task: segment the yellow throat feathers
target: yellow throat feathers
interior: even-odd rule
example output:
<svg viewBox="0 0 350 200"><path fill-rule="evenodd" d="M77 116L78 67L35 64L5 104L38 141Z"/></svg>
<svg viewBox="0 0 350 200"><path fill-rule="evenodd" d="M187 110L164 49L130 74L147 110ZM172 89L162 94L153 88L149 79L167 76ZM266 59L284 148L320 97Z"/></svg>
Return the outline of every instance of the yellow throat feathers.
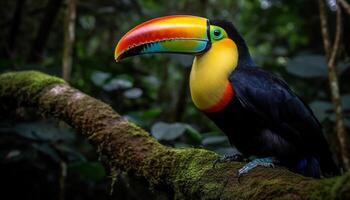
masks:
<svg viewBox="0 0 350 200"><path fill-rule="evenodd" d="M232 98L233 92L231 84L228 79L231 72L236 68L238 60L238 52L236 44L231 39L225 38L225 39L212 43L212 47L206 53L196 56L193 62L190 78L190 88L192 100L198 109L208 112L215 112L220 110L226 106Z"/></svg>

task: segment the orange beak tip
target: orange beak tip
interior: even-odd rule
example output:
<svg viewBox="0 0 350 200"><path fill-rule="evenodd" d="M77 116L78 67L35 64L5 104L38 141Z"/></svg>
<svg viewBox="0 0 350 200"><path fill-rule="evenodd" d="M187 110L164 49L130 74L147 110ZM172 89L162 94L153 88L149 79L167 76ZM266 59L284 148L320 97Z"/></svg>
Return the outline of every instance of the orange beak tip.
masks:
<svg viewBox="0 0 350 200"><path fill-rule="evenodd" d="M121 61L120 56L116 54L115 53L114 58L117 63Z"/></svg>

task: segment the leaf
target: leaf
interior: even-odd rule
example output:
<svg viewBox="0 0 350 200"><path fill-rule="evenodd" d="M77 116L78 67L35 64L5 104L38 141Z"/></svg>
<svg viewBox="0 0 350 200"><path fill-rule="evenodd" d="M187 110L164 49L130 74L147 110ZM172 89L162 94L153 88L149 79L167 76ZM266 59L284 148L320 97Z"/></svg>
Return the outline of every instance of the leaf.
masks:
<svg viewBox="0 0 350 200"><path fill-rule="evenodd" d="M158 140L165 140L169 141L174 140L184 134L187 125L186 124L178 123L172 123L158 122L154 124L151 129L151 134Z"/></svg>
<svg viewBox="0 0 350 200"><path fill-rule="evenodd" d="M123 95L127 98L131 99L135 99L141 97L143 93L143 91L139 88L133 88L131 89L130 89L124 92Z"/></svg>
<svg viewBox="0 0 350 200"><path fill-rule="evenodd" d="M205 138L213 136L222 136L222 132L214 131L210 132L202 133L202 136Z"/></svg>
<svg viewBox="0 0 350 200"><path fill-rule="evenodd" d="M186 133L185 131L187 137L189 138L197 144L201 144L202 142L203 136L195 129L191 126L190 125L186 125Z"/></svg>
<svg viewBox="0 0 350 200"><path fill-rule="evenodd" d="M328 118L330 120L334 122L335 122L336 117L334 111L334 107L332 103L331 102L321 101L315 101L310 104L310 108L311 108L318 119L321 122ZM350 94L346 94L341 97L342 107L343 110L349 110L350 108ZM348 123L349 120L345 119L346 124L349 126Z"/></svg>
<svg viewBox="0 0 350 200"><path fill-rule="evenodd" d="M6 154L5 159L12 159L21 155L21 151L17 150L12 150L10 151Z"/></svg>
<svg viewBox="0 0 350 200"><path fill-rule="evenodd" d="M342 61L338 63L337 68L340 74L341 74L347 70L349 67L350 69L350 64L348 62Z"/></svg>
<svg viewBox="0 0 350 200"><path fill-rule="evenodd" d="M220 148L214 149L215 152L221 155L232 155L240 153L236 148L228 147L223 147L225 148Z"/></svg>
<svg viewBox="0 0 350 200"><path fill-rule="evenodd" d="M100 46L101 42L101 38L97 37L98 36L94 36L92 37L87 41L87 45L86 52L88 56L93 56L96 52L97 50Z"/></svg>
<svg viewBox="0 0 350 200"><path fill-rule="evenodd" d="M133 118L138 118L140 120L150 120L155 118L160 115L161 111L162 112L161 108L157 107L153 108L151 108L147 110L142 110L128 113L127 115Z"/></svg>
<svg viewBox="0 0 350 200"><path fill-rule="evenodd" d="M147 110L143 110L130 112L126 115L122 116L129 120L133 122L142 126L146 126L146 124L148 124L157 117L161 114L162 110L160 107L155 107L157 108L151 108Z"/></svg>
<svg viewBox="0 0 350 200"><path fill-rule="evenodd" d="M202 142L202 144L206 146L209 145L219 144L227 142L227 137L225 136L211 136L204 138Z"/></svg>
<svg viewBox="0 0 350 200"><path fill-rule="evenodd" d="M92 15L83 15L79 17L79 23L82 27L84 29L90 30L94 28L95 26L95 21L96 21L94 16Z"/></svg>
<svg viewBox="0 0 350 200"><path fill-rule="evenodd" d="M73 140L75 135L71 133L70 130L62 128L56 127L58 126L53 123L47 122L38 121L40 122L29 122L19 123L15 125L14 130L17 133L21 136L30 139L35 140L46 141L50 141L55 142L60 140L69 141Z"/></svg>
<svg viewBox="0 0 350 200"><path fill-rule="evenodd" d="M343 95L342 94L341 99L343 110L350 110L350 94L345 94L347 95Z"/></svg>
<svg viewBox="0 0 350 200"><path fill-rule="evenodd" d="M59 144L54 146L56 150L57 150L61 153L59 154L62 155L66 157L68 161L86 161L85 157L78 151L77 150L73 148L63 144Z"/></svg>
<svg viewBox="0 0 350 200"><path fill-rule="evenodd" d="M350 128L350 111L349 113L350 109L350 94L345 94L347 95L343 95L341 98L343 109L343 110L347 112L344 112L345 116L345 122L346 126Z"/></svg>
<svg viewBox="0 0 350 200"><path fill-rule="evenodd" d="M345 119L345 122L346 126L350 128L350 119Z"/></svg>
<svg viewBox="0 0 350 200"><path fill-rule="evenodd" d="M156 88L158 88L160 86L161 82L158 77L153 75L148 75L150 76L146 76L142 77L141 82L142 80L142 84Z"/></svg>
<svg viewBox="0 0 350 200"><path fill-rule="evenodd" d="M91 81L96 85L102 87L104 83L105 83L108 78L110 78L111 74L104 72L98 71L94 71L91 76Z"/></svg>
<svg viewBox="0 0 350 200"><path fill-rule="evenodd" d="M56 162L59 162L61 159L57 152L48 144L46 143L42 143L44 144L32 144L32 147L42 153L48 156L53 160Z"/></svg>
<svg viewBox="0 0 350 200"><path fill-rule="evenodd" d="M68 173L73 173L78 174L83 178L95 181L101 181L106 175L105 169L104 168L100 163L96 162L76 162L78 163L69 164L68 167Z"/></svg>
<svg viewBox="0 0 350 200"><path fill-rule="evenodd" d="M133 84L130 80L119 78L114 78L112 79L107 83L103 85L103 89L107 91L110 91L120 89L125 89L130 88L134 85Z"/></svg>
<svg viewBox="0 0 350 200"><path fill-rule="evenodd" d="M329 102L323 101L314 101L309 105L320 122L321 122L330 117L332 109L333 109L333 105Z"/></svg>
<svg viewBox="0 0 350 200"><path fill-rule="evenodd" d="M295 57L290 60L287 64L286 68L287 72L293 75L305 78L326 77L327 77L327 66L325 57L321 55L306 54L302 54Z"/></svg>
<svg viewBox="0 0 350 200"><path fill-rule="evenodd" d="M336 0L326 0L326 2L330 10L334 12L337 10L337 4Z"/></svg>
<svg viewBox="0 0 350 200"><path fill-rule="evenodd" d="M192 146L186 143L176 142L174 145L175 148L183 148L190 147Z"/></svg>

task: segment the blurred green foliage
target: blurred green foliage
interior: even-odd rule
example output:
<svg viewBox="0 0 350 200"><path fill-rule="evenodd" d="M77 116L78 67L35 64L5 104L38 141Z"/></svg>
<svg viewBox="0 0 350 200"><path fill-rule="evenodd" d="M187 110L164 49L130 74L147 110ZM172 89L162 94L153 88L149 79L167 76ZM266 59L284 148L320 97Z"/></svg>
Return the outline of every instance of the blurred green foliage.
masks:
<svg viewBox="0 0 350 200"><path fill-rule="evenodd" d="M104 1L86 0L77 2L76 39L74 46L73 72L70 84L88 94L108 103L126 118L136 123L147 130L162 143L176 147L192 147L207 148L222 154L230 154L237 151L229 145L225 136L205 117L194 106L191 101L188 88L188 76L193 57L178 55L164 56L155 55L135 57L116 64L113 57L114 48L121 36L137 24L155 17L174 14L188 14L202 16L212 19L224 19L233 22L246 40L256 63L263 68L281 75L290 85L311 107L324 126L332 145L336 147L333 135L334 116L327 79L327 70L324 56L316 1L256 0L221 1L215 0L180 0L176 1L134 0L108 0ZM93 148L65 124L51 119L42 120L34 110L25 111L21 109L11 113L0 113L0 158L2 183L8 183L9 191L23 191L22 195L30 199L58 199L61 191L59 184L62 170L61 163L67 163L66 192L67 199L107 199L110 182L107 171L100 164ZM63 19L66 6L63 1L51 27L46 30L47 40L40 42L45 47L41 49L35 47L39 27L48 25L42 23L49 4L58 0L18 1L2 1L0 7L0 72L31 69L39 70L54 75L61 76L61 66L63 43ZM160 199L165 197L148 190L145 182L132 176L120 173L112 197L123 199ZM339 65L340 84L347 128L350 128L350 76L349 58L350 38L344 36ZM344 35L350 35L349 16L344 18ZM19 21L16 17L16 11L22 6ZM334 13L329 9L330 20L334 19Z"/></svg>

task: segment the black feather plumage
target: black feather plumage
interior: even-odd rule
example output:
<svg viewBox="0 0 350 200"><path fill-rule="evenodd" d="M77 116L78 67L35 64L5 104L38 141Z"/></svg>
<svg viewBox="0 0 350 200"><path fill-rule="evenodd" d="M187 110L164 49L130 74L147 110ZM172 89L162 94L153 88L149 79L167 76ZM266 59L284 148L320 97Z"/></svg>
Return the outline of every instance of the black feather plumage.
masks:
<svg viewBox="0 0 350 200"><path fill-rule="evenodd" d="M245 42L238 32L230 22L214 20L210 23L219 26L225 29L231 39L237 44L239 53L239 59L237 68L231 73L229 79L233 87L234 92L234 96L231 102L221 111L214 113L206 113L228 137L231 143L242 153L246 155L254 155L260 157L274 157L278 158L281 164L296 172L303 174L307 176L318 177L321 175L335 175L339 174L339 170L334 161L320 124L310 108L296 95L282 79L277 76L256 67L251 58Z"/></svg>

